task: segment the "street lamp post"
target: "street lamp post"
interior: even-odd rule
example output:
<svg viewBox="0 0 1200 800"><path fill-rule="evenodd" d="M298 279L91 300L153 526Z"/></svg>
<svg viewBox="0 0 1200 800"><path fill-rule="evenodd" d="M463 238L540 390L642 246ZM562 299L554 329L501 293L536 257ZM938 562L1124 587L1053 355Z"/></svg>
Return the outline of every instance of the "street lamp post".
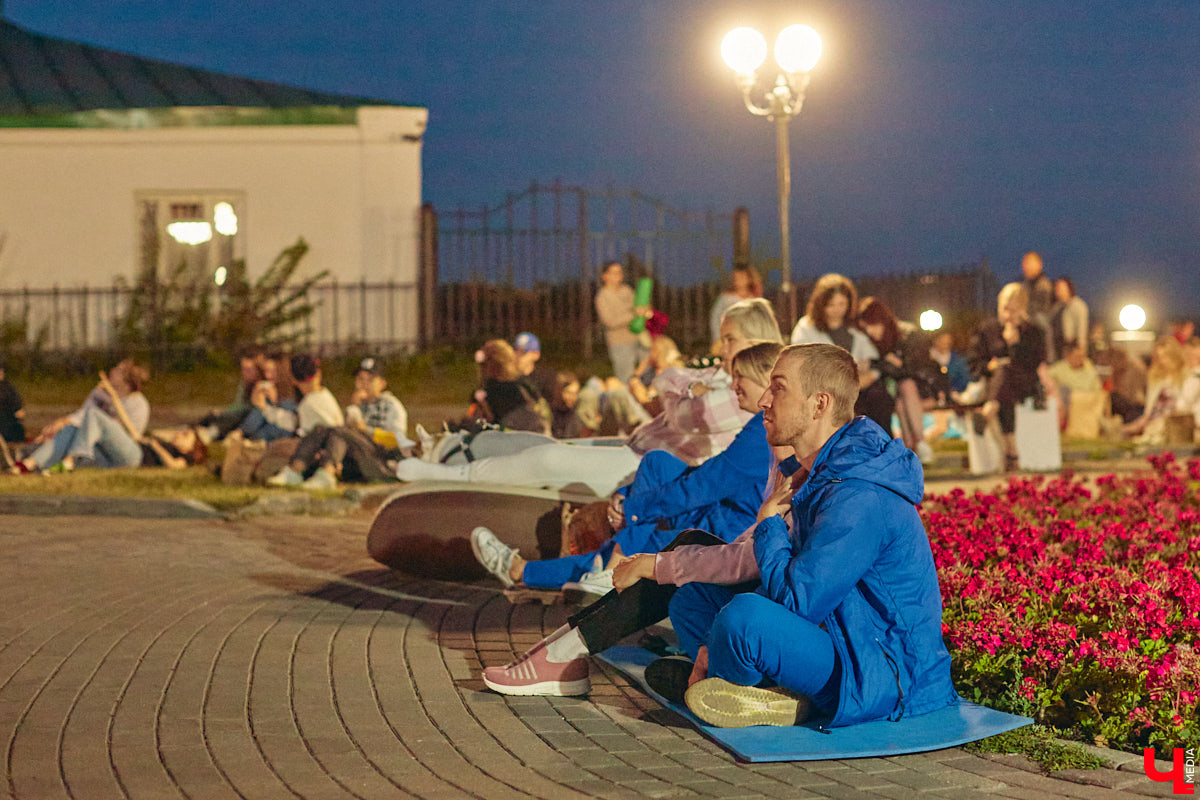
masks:
<svg viewBox="0 0 1200 800"><path fill-rule="evenodd" d="M797 299L791 277L789 218L790 186L790 155L787 123L801 111L811 71L819 59L821 52L821 40L815 30L805 25L792 25L781 31L776 40L774 51L776 62L780 69L772 87L763 96L763 103L759 104L753 95L758 82L758 70L766 59L767 47L765 38L756 29L745 27L734 29L725 36L721 48L723 59L734 72L747 109L756 116L764 116L775 122L776 135L779 227L781 243L781 290L787 298L788 326L794 324L798 316Z"/></svg>

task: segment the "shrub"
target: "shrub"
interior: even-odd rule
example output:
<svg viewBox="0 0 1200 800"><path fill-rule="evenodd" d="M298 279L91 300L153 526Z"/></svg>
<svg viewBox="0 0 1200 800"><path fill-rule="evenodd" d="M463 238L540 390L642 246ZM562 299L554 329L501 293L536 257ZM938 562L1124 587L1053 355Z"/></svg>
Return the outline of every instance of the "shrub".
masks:
<svg viewBox="0 0 1200 800"><path fill-rule="evenodd" d="M1196 684L1200 659L1194 648L1200 631L1200 505L1196 498L1200 460L1181 465L1170 453L1150 458L1151 474L1099 477L1094 491L1068 472L1056 478L1014 478L1002 493L966 495L962 490L928 498L922 505L945 601L943 631L954 661L954 677L964 697L1071 731L1100 743L1129 748L1152 746L1164 753L1182 742L1200 739L1200 694Z"/></svg>

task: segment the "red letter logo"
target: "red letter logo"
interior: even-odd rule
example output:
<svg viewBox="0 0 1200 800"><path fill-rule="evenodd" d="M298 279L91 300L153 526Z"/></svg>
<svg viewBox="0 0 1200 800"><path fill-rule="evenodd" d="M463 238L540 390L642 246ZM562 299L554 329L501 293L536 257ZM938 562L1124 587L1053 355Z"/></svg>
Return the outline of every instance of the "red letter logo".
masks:
<svg viewBox="0 0 1200 800"><path fill-rule="evenodd" d="M1194 784L1185 781L1184 754L1183 748L1174 748L1173 753L1172 768L1170 772L1160 772L1155 765L1154 749L1145 747L1143 761L1144 771L1147 777L1156 782L1162 782L1173 781L1172 788L1174 794L1187 795L1194 794L1195 790Z"/></svg>

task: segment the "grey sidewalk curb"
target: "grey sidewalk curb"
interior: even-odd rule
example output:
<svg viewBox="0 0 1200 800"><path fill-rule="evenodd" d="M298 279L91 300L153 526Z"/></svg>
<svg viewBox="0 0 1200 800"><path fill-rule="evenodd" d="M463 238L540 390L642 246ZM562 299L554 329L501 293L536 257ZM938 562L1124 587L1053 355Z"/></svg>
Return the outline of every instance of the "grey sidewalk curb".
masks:
<svg viewBox="0 0 1200 800"><path fill-rule="evenodd" d="M158 519L168 518L183 519L202 519L219 518L224 516L211 505L193 499L104 497L71 495L11 494L0 494L0 515L50 516L115 516Z"/></svg>
<svg viewBox="0 0 1200 800"><path fill-rule="evenodd" d="M1095 786L1147 796L1171 796L1169 785L1154 782L1145 775L1142 756L1132 753L1065 739L1056 739L1059 744L1079 748L1109 763L1105 766L1093 769L1067 769L1047 773L1035 762L1021 754L1003 753L978 753L981 757L1008 767L1044 775L1078 784ZM1161 772L1168 772L1173 768L1170 762L1156 759L1155 766Z"/></svg>
<svg viewBox="0 0 1200 800"><path fill-rule="evenodd" d="M225 513L204 502L189 498L144 498L68 495L17 494L0 494L0 515L49 516L95 516L158 519L233 519L271 515L304 514L336 515L376 507L385 497L393 492L398 484L381 484L377 486L349 488L339 496L316 496L297 491L265 495L248 505Z"/></svg>

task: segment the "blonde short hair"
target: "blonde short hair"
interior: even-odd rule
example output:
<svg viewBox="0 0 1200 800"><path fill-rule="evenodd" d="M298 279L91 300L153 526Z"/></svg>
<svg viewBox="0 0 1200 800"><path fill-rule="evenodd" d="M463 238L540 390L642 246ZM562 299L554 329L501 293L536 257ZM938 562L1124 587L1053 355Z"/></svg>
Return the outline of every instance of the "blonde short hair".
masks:
<svg viewBox="0 0 1200 800"><path fill-rule="evenodd" d="M786 358L796 361L795 373L801 388L808 397L815 392L824 392L830 395L833 401L832 409L833 421L840 426L853 419L855 405L859 392L859 375L857 365L848 351L835 345L824 343L808 343L786 346L779 355L780 363Z"/></svg>
<svg viewBox="0 0 1200 800"><path fill-rule="evenodd" d="M770 373L783 346L775 342L759 342L737 353L732 360L731 371L764 386L769 383Z"/></svg>
<svg viewBox="0 0 1200 800"><path fill-rule="evenodd" d="M782 344L783 340L773 308L769 302L762 298L749 298L735 303L726 310L722 318L722 322L727 322L736 327L744 339L752 341L770 341Z"/></svg>

